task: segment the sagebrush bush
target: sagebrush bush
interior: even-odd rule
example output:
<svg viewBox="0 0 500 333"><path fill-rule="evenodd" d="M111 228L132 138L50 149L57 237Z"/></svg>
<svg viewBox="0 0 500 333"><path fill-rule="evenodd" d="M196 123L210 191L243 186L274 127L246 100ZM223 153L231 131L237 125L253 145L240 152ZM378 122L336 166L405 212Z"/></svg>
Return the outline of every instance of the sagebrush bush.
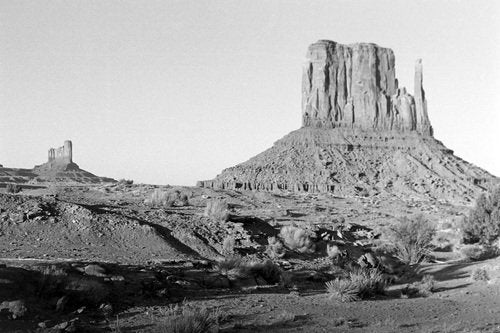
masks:
<svg viewBox="0 0 500 333"><path fill-rule="evenodd" d="M283 243L276 237L268 237L268 245L267 245L265 253L272 259L283 258L286 253Z"/></svg>
<svg viewBox="0 0 500 333"><path fill-rule="evenodd" d="M157 325L157 330L154 332L169 333L194 333L217 332L219 331L219 324L224 315L219 309L211 310L204 306L195 306L185 302L184 304L173 306L168 309Z"/></svg>
<svg viewBox="0 0 500 333"><path fill-rule="evenodd" d="M229 207L228 203L224 200L218 199L213 199L208 201L204 212L204 215L213 219L213 220L225 222L229 219Z"/></svg>
<svg viewBox="0 0 500 333"><path fill-rule="evenodd" d="M422 279L417 285L418 292L420 295L425 297L429 295L435 291L435 280L433 276L427 274L422 277Z"/></svg>
<svg viewBox="0 0 500 333"><path fill-rule="evenodd" d="M408 265L420 263L423 259L427 257L432 247L431 242L436 230L433 225L421 215L419 215L412 219L405 218L400 221L400 223L394 224L390 229L390 240L393 245L394 255L400 260Z"/></svg>
<svg viewBox="0 0 500 333"><path fill-rule="evenodd" d="M468 217L463 220L462 230L463 234L463 239L465 243L474 243L491 244L500 237L500 187L498 187L486 194L482 193L477 199L475 205L469 213Z"/></svg>
<svg viewBox="0 0 500 333"><path fill-rule="evenodd" d="M285 246L291 250L296 251L300 253L313 253L315 250L315 246L314 242L307 233L306 230L297 227L291 226L284 226L280 231L279 235L283 242Z"/></svg>
<svg viewBox="0 0 500 333"><path fill-rule="evenodd" d="M14 193L19 193L22 189L20 185L16 184L9 183L6 187L6 191L7 193L11 193L16 194Z"/></svg>
<svg viewBox="0 0 500 333"><path fill-rule="evenodd" d="M487 270L484 268L479 268L479 267L474 269L471 275L471 279L474 281L487 281L490 279Z"/></svg>
<svg viewBox="0 0 500 333"><path fill-rule="evenodd" d="M347 278L333 280L326 283L327 291L330 295L330 298L334 298L343 302L349 302L367 298L379 294L384 294L386 286L386 283L381 272L376 269L364 269L360 268L352 271Z"/></svg>

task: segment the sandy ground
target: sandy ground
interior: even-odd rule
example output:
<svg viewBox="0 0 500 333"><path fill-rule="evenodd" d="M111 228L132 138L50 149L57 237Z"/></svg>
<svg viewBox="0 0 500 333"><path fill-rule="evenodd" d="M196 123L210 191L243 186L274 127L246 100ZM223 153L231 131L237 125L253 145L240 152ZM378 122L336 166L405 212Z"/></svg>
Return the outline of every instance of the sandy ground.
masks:
<svg viewBox="0 0 500 333"><path fill-rule="evenodd" d="M145 185L53 187L26 191L16 196L0 194L0 303L25 297L29 311L24 317L14 320L4 311L0 313L0 332L19 332L42 331L40 323L50 321L49 327L78 318L82 331L158 332L158 323L165 319L165 310L172 304L183 300L212 309L219 308L227 315L221 325L221 332L500 332L500 262L497 258L479 262L460 262L456 252L435 252L435 262L422 265L415 273L433 275L436 281L436 291L427 297L401 298L401 289L413 281L408 278L390 286L384 296L351 303L341 303L328 298L322 278L314 279L295 288L266 285L238 288L205 288L198 282L211 275L210 262L221 257L223 240L229 235L236 237L236 247L240 254L261 258L267 237L274 235L281 226L292 225L307 228L327 227L339 222L370 227L374 233L383 233L384 228L401 217L421 213L434 222L442 242L456 243L456 225L468 208L439 201L402 201L395 198L341 198L328 195L290 195L247 192L217 191L195 188L179 188L190 197L188 206L156 207L144 203L156 187ZM80 272L90 263L96 263L107 269L106 277L92 277L94 282L111 289L113 310L105 314L98 308L108 302L100 300L78 313L81 303L61 312L53 312L58 298L48 300L30 295L29 290L38 286L35 278L37 268L46 265L65 268L69 276L79 281L89 276ZM282 266L285 271L306 275L330 265L324 254L319 253L314 256L287 258L288 266ZM230 223L215 223L203 214L206 201L214 198L225 199L232 206ZM490 277L488 282L471 281L471 272L478 267L485 267Z"/></svg>

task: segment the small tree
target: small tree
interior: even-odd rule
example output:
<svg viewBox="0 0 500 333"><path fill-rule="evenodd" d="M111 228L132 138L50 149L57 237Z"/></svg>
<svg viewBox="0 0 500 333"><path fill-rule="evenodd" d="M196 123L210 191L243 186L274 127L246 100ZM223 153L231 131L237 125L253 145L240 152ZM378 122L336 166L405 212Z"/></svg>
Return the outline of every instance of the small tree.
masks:
<svg viewBox="0 0 500 333"><path fill-rule="evenodd" d="M431 242L436 230L433 225L421 215L419 215L412 219L405 218L400 221L402 222L392 226L390 230L390 237L394 247L395 255L397 257L403 262L409 265L419 263L429 254L431 247Z"/></svg>
<svg viewBox="0 0 500 333"><path fill-rule="evenodd" d="M500 234L500 187L498 187L486 195L485 193L480 194L476 201L475 206L471 210L468 217L464 218L462 228L464 243L475 243L490 244L499 238Z"/></svg>

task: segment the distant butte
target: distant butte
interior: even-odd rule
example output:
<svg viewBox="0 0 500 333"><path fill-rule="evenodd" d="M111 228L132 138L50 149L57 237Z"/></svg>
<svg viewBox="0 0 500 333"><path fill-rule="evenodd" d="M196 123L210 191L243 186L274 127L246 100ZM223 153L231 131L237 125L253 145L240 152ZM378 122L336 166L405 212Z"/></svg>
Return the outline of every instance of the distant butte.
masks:
<svg viewBox="0 0 500 333"><path fill-rule="evenodd" d="M46 163L36 166L32 169L7 168L0 166L0 183L34 184L56 183L71 184L91 184L109 182L116 182L115 179L97 176L87 171L81 169L77 164L73 162L73 145L70 140L66 140L63 146L56 148L50 148L48 151L48 159Z"/></svg>
<svg viewBox="0 0 500 333"><path fill-rule="evenodd" d="M368 43L345 45L326 40L321 40L309 46L303 71L302 88L302 128L292 132L276 142L271 148L245 162L224 170L213 180L199 181L197 186L220 189L306 192L327 192L341 196L357 196L378 197L395 196L406 199L445 200L456 203L470 202L477 194L499 179L486 171L455 156L453 152L433 137L433 130L429 119L423 84L422 60L417 60L415 68L415 88L414 95L409 94L404 87L400 88L396 75L393 50Z"/></svg>

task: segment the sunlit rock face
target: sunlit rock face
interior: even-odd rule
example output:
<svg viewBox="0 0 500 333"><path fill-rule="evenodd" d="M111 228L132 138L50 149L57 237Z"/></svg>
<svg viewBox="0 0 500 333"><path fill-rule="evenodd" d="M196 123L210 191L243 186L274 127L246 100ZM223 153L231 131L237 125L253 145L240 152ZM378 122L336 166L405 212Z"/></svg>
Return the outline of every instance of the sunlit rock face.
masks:
<svg viewBox="0 0 500 333"><path fill-rule="evenodd" d="M309 46L307 53L307 60L304 66L302 84L302 111L304 127L334 128L339 127L354 128L383 131L397 131L402 132L415 131L423 135L432 135L432 130L427 114L425 97L422 85L422 62L418 60L415 69L415 92L414 97L407 93L405 88L399 89L397 80L395 76L395 56L391 49L383 48L371 43L361 43L350 45L344 45L331 41L321 40Z"/></svg>
<svg viewBox="0 0 500 333"><path fill-rule="evenodd" d="M245 162L226 169L214 179L198 182L198 186L221 189L329 193L341 196L360 196L378 197L393 196L409 199L442 200L458 203L468 203L487 187L498 182L497 178L486 171L455 156L452 151L434 138L427 111L427 104L423 87L422 60L417 60L415 67L415 90L413 96L398 86L395 68L395 57L392 50L369 43L344 45L331 41L321 40L309 46L303 70L302 89L302 127L280 139L270 148Z"/></svg>

